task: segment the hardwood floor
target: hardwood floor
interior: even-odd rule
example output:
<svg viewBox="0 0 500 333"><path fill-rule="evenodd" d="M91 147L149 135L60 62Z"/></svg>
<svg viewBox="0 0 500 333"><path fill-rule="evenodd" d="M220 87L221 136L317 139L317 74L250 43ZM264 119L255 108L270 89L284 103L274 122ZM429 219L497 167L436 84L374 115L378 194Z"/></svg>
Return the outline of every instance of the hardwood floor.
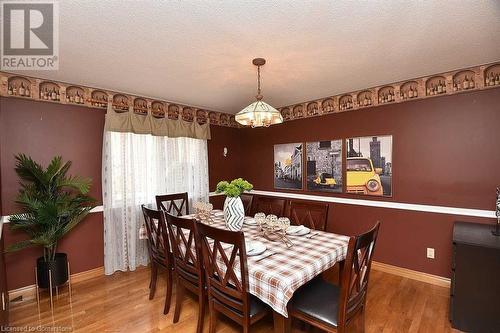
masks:
<svg viewBox="0 0 500 333"><path fill-rule="evenodd" d="M57 332L195 332L197 321L197 302L195 297L186 298L182 307L180 323L172 324L173 308L168 315L163 315L165 279L159 279L157 291L154 300L148 301L149 268L143 268L134 272L118 273L112 276L103 276L73 284L72 302L70 304L66 286L60 291L59 298L55 300L53 314L51 313L48 294L43 293L39 312L36 301L12 302L9 321L13 327L22 327L26 331L31 327L43 326L49 328L42 330ZM366 317L366 332L434 332L459 332L451 328L448 319L448 289L382 272L373 270L371 274ZM273 333L272 316L252 326L252 333ZM221 318L217 331L222 333L239 332L239 327L228 320ZM208 332L208 313L206 313L204 331ZM302 325L294 325L293 332L301 332ZM358 327L352 327L353 332L358 331Z"/></svg>

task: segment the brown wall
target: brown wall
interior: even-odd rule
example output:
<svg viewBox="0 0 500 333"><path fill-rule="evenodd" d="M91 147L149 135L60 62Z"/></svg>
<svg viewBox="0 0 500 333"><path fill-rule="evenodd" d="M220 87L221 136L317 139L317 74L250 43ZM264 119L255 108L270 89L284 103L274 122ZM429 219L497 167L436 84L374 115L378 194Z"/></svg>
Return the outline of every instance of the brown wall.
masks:
<svg viewBox="0 0 500 333"><path fill-rule="evenodd" d="M497 169L500 164L500 152L498 146L500 135L498 128L500 121L500 89L484 91L422 100L287 122L281 125L262 129L242 129L242 175L252 182L256 189L273 191L273 144L302 142L388 134L393 135L393 198L380 198L387 201L494 210L495 187L500 184L500 174ZM331 204L328 225L329 230L350 235L365 230L377 220L382 222L380 238L376 254L376 260L395 265L442 276L450 276L451 241L452 223L457 219L492 224L492 220L407 211L336 204ZM435 247L437 259L431 260L426 258L426 247ZM343 197L367 199L367 196L339 194ZM302 193L325 195L324 193L298 191Z"/></svg>
<svg viewBox="0 0 500 333"><path fill-rule="evenodd" d="M211 126L211 140L208 141L209 177L209 187L210 191L214 191L218 182L222 180L231 180L235 178L241 177L241 163L244 153L241 148L242 144L241 139L241 129L218 126ZM226 157L223 156L223 147L228 147L228 153Z"/></svg>
<svg viewBox="0 0 500 333"><path fill-rule="evenodd" d="M245 177L253 183L256 189L273 191L273 144L280 143L325 140L354 136L393 134L394 197L385 200L494 210L494 187L500 183L500 174L496 171L500 161L498 146L500 131L496 128L500 122L500 88L486 91L430 99L290 122L266 129L240 129L212 126L212 140L208 142L210 190L221 180ZM48 162L52 156L59 154L66 160L73 160L71 173L91 177L93 181L92 195L101 202L101 154L104 111L81 107L0 97L0 205L3 216L17 211L14 202L18 187L14 169L14 154L23 152L44 163ZM346 234L353 234L364 230L376 220L382 220L382 228L376 254L379 261L443 276L449 276L452 222L458 219L486 223L493 221L447 215L355 206L331 204L328 222L329 230ZM101 213L92 214L61 242L61 249L69 254L73 273L103 266L103 226ZM13 289L33 283L33 260L41 253L38 248L7 255L8 287ZM4 236L7 245L23 235L11 233L5 225ZM436 259L431 261L425 258L425 247L435 247ZM229 148L228 156L224 158L222 154L224 145ZM340 195L355 198L366 198L360 196Z"/></svg>
<svg viewBox="0 0 500 333"><path fill-rule="evenodd" d="M98 199L98 204L102 205L101 186L102 135L104 123L104 114L102 110L53 103L37 102L11 98L0 98L0 153L1 199L2 215L8 215L19 211L14 202L18 191L18 179L14 169L15 164L14 155L18 153L28 154L45 166L53 156L60 155L66 160L71 160L73 164L69 173L92 178L93 182L91 195ZM68 253L71 267L73 273L103 266L103 232L102 213L91 214L60 243L60 250ZM34 283L34 259L40 255L41 250L37 248L6 255L8 288L13 289ZM2 230L6 245L23 238L23 234L11 232L6 224Z"/></svg>
<svg viewBox="0 0 500 333"><path fill-rule="evenodd" d="M102 205L101 181L102 134L104 123L104 110L52 103L38 102L12 98L0 98L0 215L7 215L20 211L15 203L18 187L18 179L14 169L15 164L14 155L18 153L26 153L45 166L54 155L61 155L65 161L70 159L73 163L70 173L92 178L93 182L91 195L98 199L98 205ZM72 274L103 266L104 259L103 228L103 213L92 213L59 244L59 250L68 253ZM239 129L217 126L212 126L212 140L208 141L210 189L214 189L219 180L236 178L240 175L241 165L241 145ZM34 283L34 262L41 253L40 249L34 248L6 255L8 288L15 289ZM22 233L10 231L7 224L3 229L3 236L7 245L25 237ZM227 157L223 157L223 147L227 147L229 152Z"/></svg>
<svg viewBox="0 0 500 333"><path fill-rule="evenodd" d="M89 270L104 266L103 217L102 213L93 213L88 216L64 238L58 244L58 251L67 253L71 271L72 274ZM42 255L40 248L33 248L23 250L18 252L6 254L7 283L9 290L20 288L35 283L34 272L35 263L37 258ZM11 232L7 224L3 231L3 237L5 237L5 244L10 244L16 241L24 239L25 235L18 232Z"/></svg>

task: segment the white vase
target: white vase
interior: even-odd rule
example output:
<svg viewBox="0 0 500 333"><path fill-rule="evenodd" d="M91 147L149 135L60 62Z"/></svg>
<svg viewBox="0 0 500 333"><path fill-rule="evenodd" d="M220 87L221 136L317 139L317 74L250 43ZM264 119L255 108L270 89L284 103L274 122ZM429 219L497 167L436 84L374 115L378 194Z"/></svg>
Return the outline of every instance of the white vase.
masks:
<svg viewBox="0 0 500 333"><path fill-rule="evenodd" d="M232 231L237 231L241 230L243 225L245 214L243 203L240 197L226 197L224 204L224 210L223 208L224 213L225 223L227 228Z"/></svg>

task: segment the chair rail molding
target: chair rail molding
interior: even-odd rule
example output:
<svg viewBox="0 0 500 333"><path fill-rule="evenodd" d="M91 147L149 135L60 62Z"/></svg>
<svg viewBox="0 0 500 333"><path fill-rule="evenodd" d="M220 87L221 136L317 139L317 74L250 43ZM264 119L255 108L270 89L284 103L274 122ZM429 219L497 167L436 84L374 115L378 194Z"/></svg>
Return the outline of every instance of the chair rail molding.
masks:
<svg viewBox="0 0 500 333"><path fill-rule="evenodd" d="M419 204L405 203L389 201L370 200L328 196L285 192L280 192L256 190L253 190L247 193L257 195L283 197L290 199L294 199L325 202L334 203L363 206L413 211L433 213L475 217L492 218L496 219L495 211L444 206L439 206ZM208 195L211 197L221 195L223 195L212 192Z"/></svg>
<svg viewBox="0 0 500 333"><path fill-rule="evenodd" d="M258 195L284 197L284 198L324 202L363 206L383 208L404 210L453 215L488 218L496 219L495 211L445 206L439 206L419 204L404 203L388 201L357 199L306 194L293 193L256 190L253 190L247 193ZM101 205L92 209L89 213L99 213L104 211L103 206ZM8 223L10 215L0 216L0 223ZM222 193L209 192L209 197L221 196L225 194Z"/></svg>

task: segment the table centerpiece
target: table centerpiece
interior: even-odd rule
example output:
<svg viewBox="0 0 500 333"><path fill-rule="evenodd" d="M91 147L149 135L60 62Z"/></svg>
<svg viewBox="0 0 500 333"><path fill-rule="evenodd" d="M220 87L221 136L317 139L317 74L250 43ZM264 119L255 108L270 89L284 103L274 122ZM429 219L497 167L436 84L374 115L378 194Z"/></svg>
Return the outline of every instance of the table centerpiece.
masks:
<svg viewBox="0 0 500 333"><path fill-rule="evenodd" d="M243 192L253 190L253 185L247 181L241 178L237 178L230 182L226 181L221 181L217 184L216 193L224 193L226 196L223 209L226 226L229 230L238 231L242 229L245 216L244 206L240 196Z"/></svg>

